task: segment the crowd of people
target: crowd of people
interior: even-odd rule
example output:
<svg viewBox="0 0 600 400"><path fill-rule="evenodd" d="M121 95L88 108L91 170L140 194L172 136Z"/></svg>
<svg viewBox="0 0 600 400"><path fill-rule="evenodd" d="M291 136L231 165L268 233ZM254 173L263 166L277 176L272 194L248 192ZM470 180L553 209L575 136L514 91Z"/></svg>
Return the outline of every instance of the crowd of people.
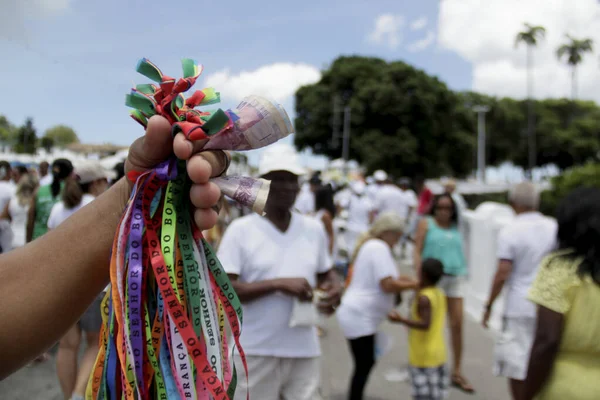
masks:
<svg viewBox="0 0 600 400"><path fill-rule="evenodd" d="M326 181L318 172L308 177L294 148L278 143L264 150L257 174L272 182L264 216L243 212L233 215L234 207L222 207L219 221L204 232L218 248L218 256L243 305L244 320L241 338L249 371L249 380L240 379L240 397L248 391L251 399L293 399L312 400L321 398L321 353L318 327L323 317L335 315L355 365L348 379L348 399L362 400L371 371L378 360L377 344L382 323L387 320L409 327L408 354L395 354L398 360L407 359L413 399L446 399L450 385L469 394L477 390L463 371L463 354L470 352L463 339L464 304L470 267L465 256L461 226L466 205L452 180L445 181L444 192L434 196L421 177L395 179L382 171L341 184ZM563 200L554 219L538 213L540 195L535 185L525 181L510 189L508 200L516 216L499 234L497 248L498 264L481 322L487 329L494 304L505 289L504 322L495 347L493 373L508 378L511 395L516 400L549 399L593 399L600 391L600 346L596 301L600 300L600 189L577 189ZM67 220L75 221L61 231L65 235L82 226L89 204L120 195L119 179L124 174L122 165L109 172L93 161L79 166L61 158L33 169L0 161L1 251L8 254L41 236L51 236ZM86 297L88 308L74 325L63 324L52 333L61 335L57 357L57 376L66 399L82 399L96 352L100 325L99 293ZM98 240L86 245L101 247L90 252L100 260L109 252L107 240ZM396 306L403 300L410 303L410 315L401 315ZM77 356L83 336L88 346L80 363ZM401 273L399 263L408 261L412 269ZM112 224L97 230L95 236L111 231ZM64 285L73 285L85 278L65 279ZM105 200L97 208L119 207ZM107 271L96 272L106 285ZM12 313L6 303L0 314ZM102 262L90 261L90 271ZM57 268L50 259L48 270ZM149 161L138 168L151 168ZM188 162L188 169L200 164ZM451 340L446 344L446 330Z"/></svg>
<svg viewBox="0 0 600 400"><path fill-rule="evenodd" d="M5 161L0 161L0 206L3 211L0 217L0 238L1 252L6 253L22 246L56 228L82 207L88 204L107 189L110 183L115 182L122 176L123 164L117 165L114 170L107 170L97 161L88 161L75 165L67 159L55 159L51 166L46 161L29 168L21 164L12 165ZM104 294L101 292L78 321L60 340L56 359L58 379L66 399L83 400L88 379L98 352L99 334L102 322L100 308L100 302ZM78 363L81 337L85 337L86 348L82 359ZM42 353L33 362L43 362L50 358L48 353Z"/></svg>

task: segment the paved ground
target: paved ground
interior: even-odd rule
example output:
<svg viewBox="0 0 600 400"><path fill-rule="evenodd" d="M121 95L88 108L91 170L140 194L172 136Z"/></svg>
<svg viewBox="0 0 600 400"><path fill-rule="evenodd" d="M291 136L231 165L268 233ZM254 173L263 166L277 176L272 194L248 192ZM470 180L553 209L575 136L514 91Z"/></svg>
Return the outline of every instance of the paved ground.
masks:
<svg viewBox="0 0 600 400"><path fill-rule="evenodd" d="M470 396L454 391L451 392L450 399L454 400L469 399L495 400L508 400L505 381L493 377L491 373L492 337L472 321L466 323L466 351L465 368L466 374L478 391L476 395ZM366 391L368 400L397 400L410 399L410 389L408 383L387 381L384 377L395 370L399 370L405 361L407 352L405 331L402 327L386 323L382 330L393 337L393 346L390 352L384 356L374 370ZM321 340L324 355L323 372L323 390L326 400L345 400L348 382L352 366L350 355L346 343L341 335L334 317L326 322L327 335ZM24 368L0 383L0 400L58 400L62 399L56 378L53 360L40 364Z"/></svg>

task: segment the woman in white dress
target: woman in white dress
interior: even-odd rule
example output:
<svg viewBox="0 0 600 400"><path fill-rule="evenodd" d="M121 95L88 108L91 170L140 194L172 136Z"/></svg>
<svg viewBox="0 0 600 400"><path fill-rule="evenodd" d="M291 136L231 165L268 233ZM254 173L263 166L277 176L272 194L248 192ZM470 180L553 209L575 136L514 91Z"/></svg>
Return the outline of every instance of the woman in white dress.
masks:
<svg viewBox="0 0 600 400"><path fill-rule="evenodd" d="M38 184L38 180L31 174L26 173L21 175L17 184L16 191L7 204L0 216L0 219L5 219L9 221L12 232L12 244L9 249L13 249L25 245L26 241L26 226L29 209L30 204Z"/></svg>

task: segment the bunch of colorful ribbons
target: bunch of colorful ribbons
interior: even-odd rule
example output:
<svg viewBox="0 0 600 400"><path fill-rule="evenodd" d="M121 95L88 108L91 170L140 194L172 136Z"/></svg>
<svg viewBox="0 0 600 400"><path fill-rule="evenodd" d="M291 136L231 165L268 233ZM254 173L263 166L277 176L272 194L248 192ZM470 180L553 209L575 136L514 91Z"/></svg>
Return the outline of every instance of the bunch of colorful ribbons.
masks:
<svg viewBox="0 0 600 400"><path fill-rule="evenodd" d="M114 239L110 268L111 287L102 303L103 322L99 354L87 388L86 399L233 399L235 391L237 376L232 353L237 348L245 368L244 354L239 344L242 315L241 304L214 252L193 222L189 200L190 181L186 173L185 163L173 157L153 169L141 174L128 175L136 183ZM136 109L132 113L133 118L145 126L150 116L162 115L172 123L174 133L183 132L189 140L209 139L205 148L229 150L243 150L265 146L292 132L291 124L284 110L278 105L256 96L245 99L236 110L196 111L195 107L220 102L219 94L212 89L204 89L185 99L182 94L193 86L201 71L193 60L183 59L184 78L176 80L163 75L160 70L146 59L142 59L136 70L157 84L139 85L127 96L126 104ZM260 212L264 206L268 190L268 182L244 177L223 177L214 180L226 194Z"/></svg>

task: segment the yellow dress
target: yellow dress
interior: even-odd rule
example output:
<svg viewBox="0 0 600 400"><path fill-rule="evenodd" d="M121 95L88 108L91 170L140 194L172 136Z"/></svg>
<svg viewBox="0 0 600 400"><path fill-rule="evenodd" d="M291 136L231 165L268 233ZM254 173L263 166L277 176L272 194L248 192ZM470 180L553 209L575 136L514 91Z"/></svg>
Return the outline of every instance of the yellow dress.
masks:
<svg viewBox="0 0 600 400"><path fill-rule="evenodd" d="M431 305L431 322L428 330L409 329L409 363L411 367L427 368L438 367L446 364L447 354L445 339L445 323L447 311L446 297L442 290L436 287L428 287L419 291L412 305L411 315L412 319L418 321L420 320L417 310L419 296L427 296Z"/></svg>
<svg viewBox="0 0 600 400"><path fill-rule="evenodd" d="M582 259L575 259L565 256L570 251L560 251L549 256L543 261L528 298L537 304L564 315L564 329L558 354L549 378L536 400L596 400L600 399L600 287L588 276L580 277L576 271Z"/></svg>

